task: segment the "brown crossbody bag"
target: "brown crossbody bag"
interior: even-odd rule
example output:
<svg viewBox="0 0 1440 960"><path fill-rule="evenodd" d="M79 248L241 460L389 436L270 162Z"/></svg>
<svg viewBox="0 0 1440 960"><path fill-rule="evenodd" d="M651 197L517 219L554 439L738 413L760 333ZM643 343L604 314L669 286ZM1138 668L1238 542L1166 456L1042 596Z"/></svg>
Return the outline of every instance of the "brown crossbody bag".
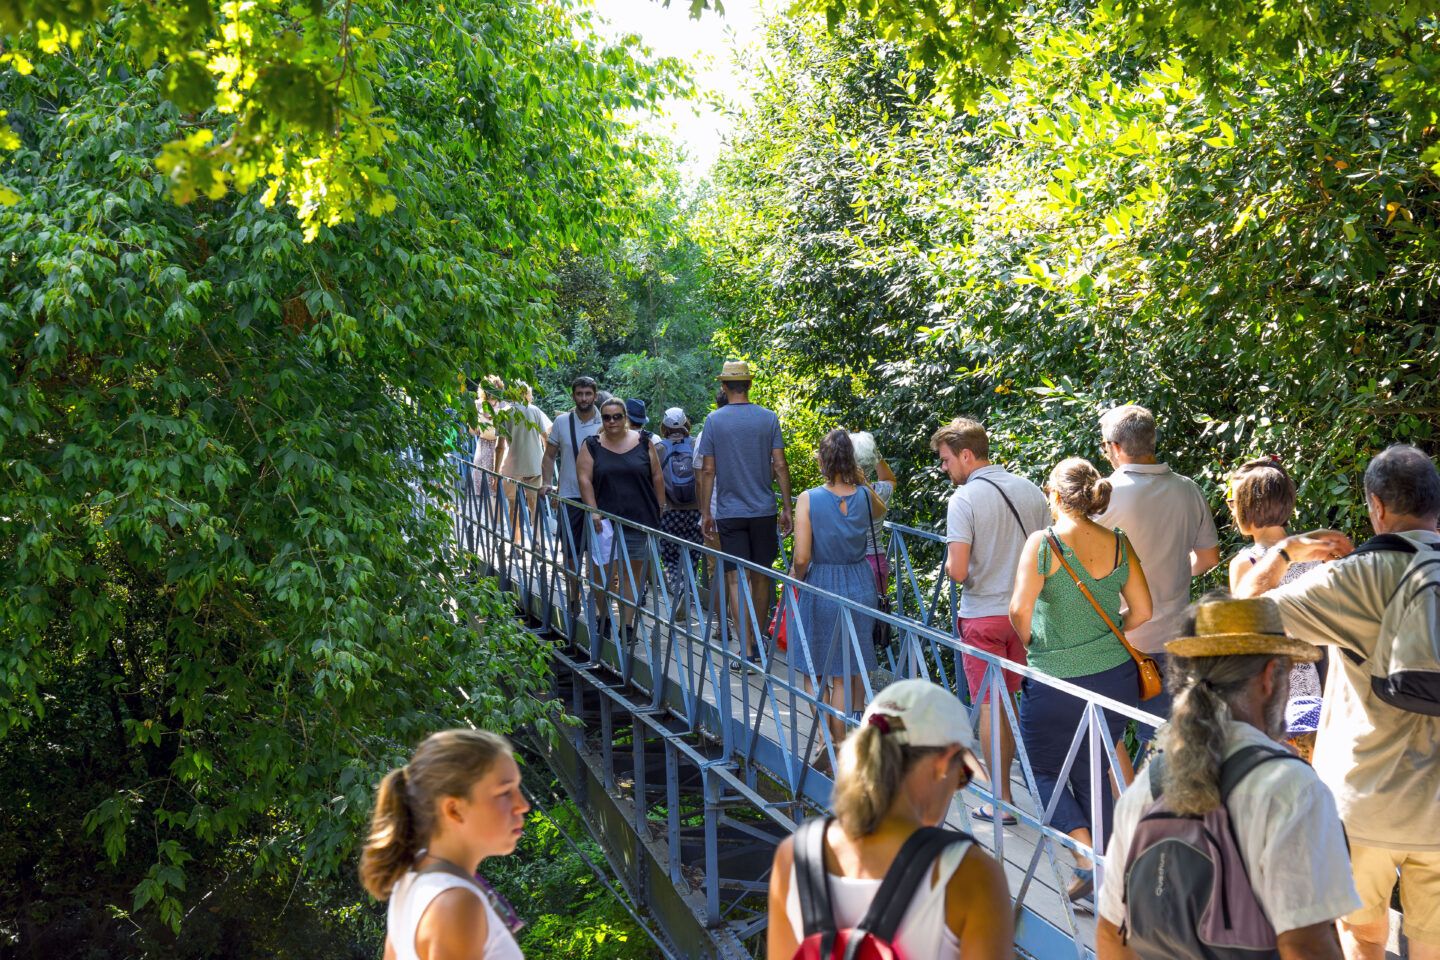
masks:
<svg viewBox="0 0 1440 960"><path fill-rule="evenodd" d="M1135 649L1116 626L1065 558L1061 544L1055 534L1047 531L1047 537L1051 540L1056 557L1061 565L1071 577L1077 587L1136 663L1139 677L1139 700L1144 701L1154 698L1162 692L1163 685L1159 667L1155 659Z"/></svg>

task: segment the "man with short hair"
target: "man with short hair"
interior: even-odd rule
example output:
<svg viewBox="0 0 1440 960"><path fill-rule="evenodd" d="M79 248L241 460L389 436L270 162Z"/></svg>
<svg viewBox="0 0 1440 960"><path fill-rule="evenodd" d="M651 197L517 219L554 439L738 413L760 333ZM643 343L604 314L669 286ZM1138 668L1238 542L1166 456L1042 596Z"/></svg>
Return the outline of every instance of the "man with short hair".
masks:
<svg viewBox="0 0 1440 960"><path fill-rule="evenodd" d="M581 448L588 438L600 434L602 423L596 403L598 389L596 381L588 376L579 376L572 381L571 392L574 408L557 416L548 434L541 473L546 495L557 490L551 483L557 459L559 465L558 492L561 499L577 502L562 504L560 512L563 523L560 533L567 571L567 594L572 612L578 605L578 578L582 573L582 564L586 551L585 525L586 513L578 503L581 498L576 465Z"/></svg>
<svg viewBox="0 0 1440 960"><path fill-rule="evenodd" d="M1381 642L1381 622L1389 604L1415 602L1414 591L1400 591L1417 553L1433 554L1440 546L1440 475L1429 456L1413 446L1395 445L1374 456L1365 470L1364 485L1371 524L1377 536L1353 551L1347 538L1332 530L1286 537L1248 572L1236 589L1241 595L1267 594L1278 606L1287 632L1311 642L1336 646L1344 656L1332 656L1314 752L1315 770L1334 794L1350 840L1353 877L1363 906L1341 920L1341 937L1348 960L1383 959L1389 930L1389 906L1398 875L1405 930L1412 960L1440 959L1440 717L1404 709L1383 700L1373 685L1370 664ZM1279 586L1290 564L1338 558L1289 583ZM1440 636L1427 639L1431 651L1440 643Z"/></svg>
<svg viewBox="0 0 1440 960"><path fill-rule="evenodd" d="M766 569L772 566L779 552L779 536L791 532L792 518L790 479L779 418L773 411L749 402L752 375L747 361L726 361L719 379L727 395L727 404L708 414L696 451L703 463L699 473L699 494L703 533L707 536L718 535L722 551ZM736 566L728 564L725 575L730 614L741 637L741 647L747 659L758 662L749 611L743 608ZM757 623L768 624L772 593L771 580L762 572L746 571ZM778 483L781 495L778 522L773 483ZM715 507L711 507L712 488L716 494Z"/></svg>
<svg viewBox="0 0 1440 960"><path fill-rule="evenodd" d="M981 423L959 417L938 429L930 438L930 448L938 454L945 473L956 487L950 498L947 513L945 570L950 579L962 587L956 625L963 643L1020 664L1027 663L1025 649L1008 616L1019 559L1030 534L1045 527L1050 515L1044 493L1032 482L990 462L989 438ZM991 708L993 690L987 690L979 708L979 738L984 747L984 762L996 796L1005 803L1012 802L1010 772L1015 750L1014 735L1008 722L1001 719L998 753L993 748ZM971 697L977 697L988 666L986 661L964 653L962 661ZM1006 694L1013 700L1023 679L1016 673L1003 671ZM987 822L999 813L993 808L980 807L972 815ZM1004 813L1003 823L1016 823L1013 814Z"/></svg>
<svg viewBox="0 0 1440 960"><path fill-rule="evenodd" d="M1156 459L1156 421L1150 410L1132 403L1110 409L1100 419L1102 451L1112 466L1110 504L1106 511L1093 519L1099 524L1124 530L1144 568L1151 594L1154 613L1149 621L1126 634L1134 648L1154 656L1164 671L1164 644L1178 635L1190 598L1192 580L1205 574L1219 563L1218 534L1210 506L1196 482L1178 474ZM1144 710L1162 716L1169 712L1170 698L1167 692L1143 703Z"/></svg>
<svg viewBox="0 0 1440 960"><path fill-rule="evenodd" d="M1227 911L1226 936L1255 956L1278 956L1283 960L1341 960L1334 922L1361 903L1350 880L1345 834L1330 791L1311 768L1276 741L1284 736L1291 663L1319 660L1318 648L1286 635L1274 603L1267 600L1234 600L1222 595L1201 599L1180 627L1187 636L1167 642L1175 682L1173 718L1159 732L1163 752L1155 756L1118 800L1099 897L1096 943L1099 960L1158 960L1203 955L1205 909ZM1184 846L1189 818L1203 818L1198 829L1209 832L1216 809L1232 828L1210 836L1219 855L1232 842L1244 868L1214 893L1197 869L1204 847ZM1236 869L1221 856L1214 870ZM1190 859L1166 864L1171 851ZM1272 941L1258 922L1267 920L1275 936Z"/></svg>

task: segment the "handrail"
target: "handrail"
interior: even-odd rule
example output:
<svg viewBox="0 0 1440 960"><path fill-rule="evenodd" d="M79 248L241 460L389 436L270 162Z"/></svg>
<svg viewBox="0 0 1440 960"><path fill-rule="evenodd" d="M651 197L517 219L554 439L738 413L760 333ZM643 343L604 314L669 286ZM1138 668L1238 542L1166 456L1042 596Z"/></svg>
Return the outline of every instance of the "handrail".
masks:
<svg viewBox="0 0 1440 960"><path fill-rule="evenodd" d="M827 702L812 691L824 689L819 669L831 665L858 676L867 703L877 693L868 671L862 668L871 637L862 636L857 624L877 621L888 625L893 638L885 655L894 676L931 678L964 694L960 656L972 656L987 665L980 689L970 692L972 724L986 690L1003 688L1005 671L1073 696L1085 704L1058 780L1063 784L1082 750L1090 765L1092 847L1077 842L1050 824L1061 791L1042 805L1012 698L995 698L1005 709L989 711L991 748L997 750L1003 725L1010 727L1031 809L1002 801L980 782L965 788L995 810L1007 811L1038 834L1015 899L1022 914L1042 856L1047 855L1077 958L1086 955L1054 851L1059 847L1092 859L1098 885L1103 876L1105 839L1100 797L1109 784L1105 767L1119 772L1117 747L1103 721L1105 711L1153 727L1161 718L962 642L950 615L947 631L934 626L943 579L935 581L937 599L919 620L902 614L906 586L917 596L921 580L911 564L911 541L941 541L935 533L886 521L897 596L896 612L887 614L779 572L537 489L465 463L461 462L454 506L457 543L462 550L485 557L526 607L538 595L547 622L573 643L586 637L590 662L604 665L696 731L711 723L727 757L763 769L797 801L821 807L828 799L830 778L813 766L815 746L834 770L837 757L831 723L854 726L860 704ZM747 577L736 577L741 618L757 641L760 664L747 663L734 635L728 590L715 591L708 611L702 606L698 570L702 560L763 574L771 597L806 596L838 614L831 637L812 637L800 603L786 602L792 650L782 655L764 633L765 600L751 595ZM564 559L577 553L562 514L568 509L585 512L584 537L587 553L596 547L592 516L610 519L616 531L607 562L619 577L602 576L593 562L576 571ZM634 633L601 636L602 610L622 618L625 608L636 609ZM662 543L678 550L680 590L673 597L660 564ZM1003 860L1007 836L998 816L981 841ZM795 822L767 803L768 814L787 830ZM644 545L633 558L625 531ZM817 666L815 653L828 646L830 660ZM957 590L949 584L950 611L954 612ZM567 580L583 597L571 597ZM533 515L527 494L537 497Z"/></svg>

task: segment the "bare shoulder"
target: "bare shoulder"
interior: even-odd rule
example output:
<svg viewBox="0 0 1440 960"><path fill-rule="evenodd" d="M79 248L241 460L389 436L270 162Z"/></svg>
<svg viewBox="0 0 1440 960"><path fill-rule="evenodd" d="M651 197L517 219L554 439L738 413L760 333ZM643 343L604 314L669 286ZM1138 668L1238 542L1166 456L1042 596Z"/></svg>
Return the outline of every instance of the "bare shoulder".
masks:
<svg viewBox="0 0 1440 960"><path fill-rule="evenodd" d="M416 946L428 945L429 949L421 954L461 958L480 958L483 954L483 945L488 935L488 919L478 891L468 887L456 886L443 891L434 898L422 917L416 933Z"/></svg>

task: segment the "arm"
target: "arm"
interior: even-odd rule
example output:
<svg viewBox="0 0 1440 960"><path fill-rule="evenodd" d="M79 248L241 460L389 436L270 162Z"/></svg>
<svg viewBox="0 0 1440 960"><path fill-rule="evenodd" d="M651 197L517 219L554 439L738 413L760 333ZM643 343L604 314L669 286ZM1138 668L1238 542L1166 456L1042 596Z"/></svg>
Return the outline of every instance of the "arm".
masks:
<svg viewBox="0 0 1440 960"><path fill-rule="evenodd" d="M1125 945L1121 937L1118 927L1107 919L1100 917L1097 922L1096 943L1098 960L1138 960L1137 955Z"/></svg>
<svg viewBox="0 0 1440 960"><path fill-rule="evenodd" d="M946 887L946 924L960 941L961 955L967 960L1008 960L1015 956L1013 920L1014 910L1010 900L1005 874L997 862L977 845L970 848Z"/></svg>
<svg viewBox="0 0 1440 960"><path fill-rule="evenodd" d="M397 955L394 948L387 934L384 944L383 955L383 960L397 960Z"/></svg>
<svg viewBox="0 0 1440 960"><path fill-rule="evenodd" d="M1027 647L1030 643L1033 612L1035 603L1043 587L1045 578L1038 569L1038 560L1040 544L1045 535L1042 530L1028 536L1017 565L1015 582L1009 608L1009 618L1023 644Z"/></svg>
<svg viewBox="0 0 1440 960"><path fill-rule="evenodd" d="M475 892L458 887L446 890L439 894L422 916L415 935L416 953L430 960L484 960L484 945L488 932L488 923L482 903Z"/></svg>
<svg viewBox="0 0 1440 960"><path fill-rule="evenodd" d="M809 504L808 490L801 494L797 501L793 545L792 576L803 581L808 573L808 568L812 560L813 537L808 508Z"/></svg>
<svg viewBox="0 0 1440 960"><path fill-rule="evenodd" d="M772 473L780 488L782 498L780 519L779 524L782 535L790 533L792 528L791 493L791 482L788 466L783 448L774 448L772 452Z"/></svg>
<svg viewBox="0 0 1440 960"><path fill-rule="evenodd" d="M1282 960L1342 960L1343 956L1335 924L1332 920L1280 933L1277 938L1278 952Z"/></svg>
<svg viewBox="0 0 1440 960"><path fill-rule="evenodd" d="M576 464L578 481L582 501L588 506L598 509L593 483L593 471L594 461L588 445L582 445ZM602 518L597 514L592 515L594 526L597 533L601 528Z"/></svg>
<svg viewBox="0 0 1440 960"><path fill-rule="evenodd" d="M714 484L715 462L713 456L703 456L702 465L697 473L697 488L702 524L702 535L708 538L714 538L717 534L715 522L711 512L711 507Z"/></svg>
<svg viewBox="0 0 1440 960"><path fill-rule="evenodd" d="M1228 588L1232 595L1236 595L1241 580L1251 564L1242 552L1231 559L1228 566Z"/></svg>
<svg viewBox="0 0 1440 960"><path fill-rule="evenodd" d="M667 506L662 467L661 466L656 444L652 442L649 446L649 457L652 483L654 488L657 503L661 512L665 511Z"/></svg>
<svg viewBox="0 0 1440 960"><path fill-rule="evenodd" d="M1345 556L1354 549L1351 539L1338 531L1321 529L1287 537L1256 564L1242 577L1234 592L1237 598L1256 597L1279 586L1290 564L1313 560L1327 560Z"/></svg>
<svg viewBox="0 0 1440 960"><path fill-rule="evenodd" d="M968 578L971 549L971 543L948 542L946 547L945 574L954 582L961 584Z"/></svg>
<svg viewBox="0 0 1440 960"><path fill-rule="evenodd" d="M792 960L799 947L792 924L786 914L789 880L793 864L793 836L781 842L776 850L770 875L768 895L768 912L770 920L767 932L767 960Z"/></svg>
<svg viewBox="0 0 1440 960"><path fill-rule="evenodd" d="M876 474L877 480L889 482L894 484L898 490L898 480L886 461L882 458L877 461L876 468Z"/></svg>
<svg viewBox="0 0 1440 960"><path fill-rule="evenodd" d="M1197 548L1191 551L1190 557L1191 563L1191 574L1192 578L1201 576L1218 565L1220 559L1219 546L1204 548Z"/></svg>
<svg viewBox="0 0 1440 960"><path fill-rule="evenodd" d="M559 445L553 440L547 438L541 470L541 487L543 492L549 492L552 485L551 480L554 475L555 463L560 451Z"/></svg>
<svg viewBox="0 0 1440 960"><path fill-rule="evenodd" d="M1130 560L1130 573L1121 591L1127 607L1121 630L1127 632L1149 621L1153 612L1153 602L1140 558L1136 554L1127 536L1124 542L1125 549Z"/></svg>

